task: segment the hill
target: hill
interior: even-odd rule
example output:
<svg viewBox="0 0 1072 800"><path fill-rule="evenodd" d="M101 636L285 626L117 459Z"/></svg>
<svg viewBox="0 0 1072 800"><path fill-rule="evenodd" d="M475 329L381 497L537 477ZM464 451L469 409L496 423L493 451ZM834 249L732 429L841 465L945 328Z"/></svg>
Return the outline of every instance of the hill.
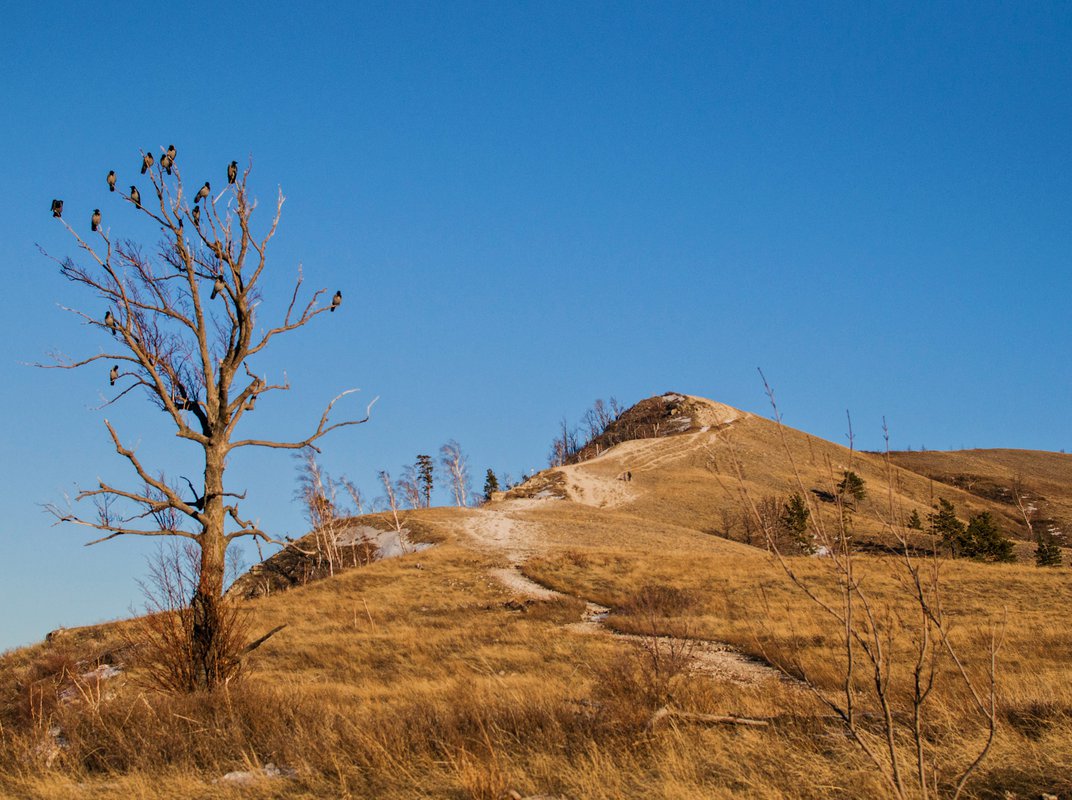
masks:
<svg viewBox="0 0 1072 800"><path fill-rule="evenodd" d="M746 493L757 506L767 499L780 501L793 492L806 496L829 527L835 524L839 513L833 500L846 470L859 474L868 490L855 518L855 532L862 543L889 544L889 524L902 523L915 511L924 521L940 497L954 503L962 519L989 510L1010 534L1026 541L1031 539L1020 510L1003 496L981 491L982 482L962 484L946 479L956 471L948 470L936 478L928 462L910 457L935 454L892 453L888 462L884 454L857 451L710 400L671 393L643 401L627 411L581 451L580 462L543 471L509 492L506 497L559 497L584 505L616 510L760 545L761 533L749 529ZM1020 475L1041 508L1054 510L1061 523L1072 518L1072 456L1028 451L999 451L1007 454L1004 476ZM1026 544L1018 548L1021 558L1030 557ZM996 474L997 461L986 474Z"/></svg>
<svg viewBox="0 0 1072 800"><path fill-rule="evenodd" d="M252 635L287 626L247 656L248 678L218 695L169 696L148 688L149 649L138 619L72 631L3 656L0 662L0 794L21 797L186 797L549 798L894 797L883 725L910 789L916 744L925 754L932 796L947 796L987 742L990 663L997 664L990 756L967 778L969 797L1030 797L1072 793L1072 650L1061 612L1072 600L1072 569L882 555L898 520L942 495L964 512L988 509L1014 525L1008 505L868 453L859 453L702 398L671 395L649 399L633 416L633 439L623 425L586 460L538 474L500 500L475 508L436 508L404 511L401 533L385 514L343 520L330 533L350 549L326 571L310 562L326 532L315 532L246 580L247 589L273 575L269 590L233 593ZM859 645L846 652L843 623L819 606L844 597L844 555L772 557L745 525L750 504L798 490L830 525L841 512L814 491L832 493L846 468L862 476L869 493L852 511L854 536L875 544L874 554L851 557ZM919 608L905 565L915 563L925 592L933 575L942 592L927 595L941 621L918 659ZM938 668L917 740L912 733L912 676ZM400 545L392 558L368 561L361 546L372 530L382 542L430 543L424 550ZM846 686L847 652L852 652L853 728L833 711ZM883 665L887 704L876 696L867 656L877 650ZM1034 479L1047 497L1058 497L1061 479L1041 471ZM1004 639L995 662L989 649L995 629Z"/></svg>
<svg viewBox="0 0 1072 800"><path fill-rule="evenodd" d="M1054 452L1007 449L978 449L952 452L932 451L894 452L890 457L894 463L942 484L955 487L1003 506L1022 524L1025 513L1033 526L1063 535L1072 530L1072 455Z"/></svg>

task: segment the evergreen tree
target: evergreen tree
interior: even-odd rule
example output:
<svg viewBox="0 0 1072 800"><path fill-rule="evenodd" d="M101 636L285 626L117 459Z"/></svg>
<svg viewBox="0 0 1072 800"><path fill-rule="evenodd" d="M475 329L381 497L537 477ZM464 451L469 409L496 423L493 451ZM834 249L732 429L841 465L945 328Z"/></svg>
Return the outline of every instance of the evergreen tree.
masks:
<svg viewBox="0 0 1072 800"><path fill-rule="evenodd" d="M965 532L965 526L956 516L954 504L941 497L935 512L928 515L928 520L931 531L950 552L954 557L959 555L964 542Z"/></svg>
<svg viewBox="0 0 1072 800"><path fill-rule="evenodd" d="M907 527L910 529L923 531L923 526L922 521L917 510L913 509L911 514L907 522Z"/></svg>
<svg viewBox="0 0 1072 800"><path fill-rule="evenodd" d="M860 476L853 471L848 470L844 471L842 481L837 484L838 493L842 499L852 505L859 501L862 501L866 496L865 482Z"/></svg>
<svg viewBox="0 0 1072 800"><path fill-rule="evenodd" d="M1035 556L1037 566L1042 567L1058 567L1062 565L1062 553L1056 537L1052 533L1039 531Z"/></svg>
<svg viewBox="0 0 1072 800"><path fill-rule="evenodd" d="M498 480L495 474L491 468L487 468L486 478L484 486L484 497L485 501L490 501L493 492L497 492L500 488Z"/></svg>
<svg viewBox="0 0 1072 800"><path fill-rule="evenodd" d="M430 498L433 487L433 475L434 469L431 455L419 454L416 460L418 482L423 502L424 507L430 507Z"/></svg>
<svg viewBox="0 0 1072 800"><path fill-rule="evenodd" d="M811 554L815 549L812 539L808 534L808 521L810 512L804 499L800 494L794 493L788 498L783 507L780 517L781 526L797 548L804 553Z"/></svg>
<svg viewBox="0 0 1072 800"><path fill-rule="evenodd" d="M1015 562L1013 543L1001 530L990 512L982 512L970 518L965 534L964 545L962 549L963 554L975 560L999 562Z"/></svg>

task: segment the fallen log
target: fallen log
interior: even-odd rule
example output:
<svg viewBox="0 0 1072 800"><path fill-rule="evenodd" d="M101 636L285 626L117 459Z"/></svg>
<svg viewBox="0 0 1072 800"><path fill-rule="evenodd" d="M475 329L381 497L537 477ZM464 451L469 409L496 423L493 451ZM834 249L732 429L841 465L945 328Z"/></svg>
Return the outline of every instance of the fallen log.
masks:
<svg viewBox="0 0 1072 800"><path fill-rule="evenodd" d="M666 719L705 724L723 724L756 727L766 727L770 725L770 719L749 718L737 715L717 715L683 711L665 706L656 711L650 719L648 725L649 729L653 728L659 722Z"/></svg>

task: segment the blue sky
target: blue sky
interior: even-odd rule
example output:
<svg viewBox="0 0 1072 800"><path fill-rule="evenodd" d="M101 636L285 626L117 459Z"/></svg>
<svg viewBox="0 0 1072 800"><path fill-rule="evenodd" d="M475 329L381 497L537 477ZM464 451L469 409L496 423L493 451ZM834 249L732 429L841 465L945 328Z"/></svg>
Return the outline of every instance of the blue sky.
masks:
<svg viewBox="0 0 1072 800"><path fill-rule="evenodd" d="M343 288L346 305L259 360L259 369L291 379L295 391L260 404L250 432L297 436L336 392L356 386L378 402L372 421L326 440L324 462L376 495L375 475L457 438L477 473L541 468L557 421L610 394L627 403L672 389L767 413L757 365L775 385L787 424L842 442L850 408L860 447L879 447L884 415L895 446L1072 448L1069 299L1072 288L1072 6L1066 3L819 4L441 3L138 6L60 3L9 6L0 25L5 191L0 202L0 258L7 281L3 302L3 496L0 648L31 641L53 628L113 618L138 605L146 542L119 540L87 549L78 529L52 528L40 505L101 477L125 479L96 410L107 374L41 372L25 365L53 350L94 353L102 342L58 309L57 303L100 306L65 283L35 244L61 257L76 251L47 210L52 197L65 198L65 217L82 226L97 206L115 235L142 235L133 211L107 194L103 176L116 168L123 186L137 178L138 150L176 144L187 181L222 181L228 161L254 158L253 187L267 213L279 185L288 197L266 286L280 293L302 263L309 286ZM290 458L271 454L236 459L229 475L250 493L245 510L278 534L303 532ZM196 453L179 445L145 402L133 397L107 415L147 461L178 474L197 473Z"/></svg>

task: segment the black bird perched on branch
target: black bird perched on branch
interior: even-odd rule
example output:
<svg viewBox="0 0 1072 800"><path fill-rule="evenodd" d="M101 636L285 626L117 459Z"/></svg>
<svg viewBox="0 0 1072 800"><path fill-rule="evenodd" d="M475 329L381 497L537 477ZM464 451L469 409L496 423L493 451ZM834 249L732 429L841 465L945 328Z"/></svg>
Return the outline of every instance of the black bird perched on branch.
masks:
<svg viewBox="0 0 1072 800"><path fill-rule="evenodd" d="M109 375L110 383L111 386L114 386L116 381L119 376L119 365L114 365Z"/></svg>
<svg viewBox="0 0 1072 800"><path fill-rule="evenodd" d="M140 194L136 186L131 186L130 198L137 208L141 209Z"/></svg>
<svg viewBox="0 0 1072 800"><path fill-rule="evenodd" d="M214 284L213 290L210 296L210 299L215 299L220 293L225 291L226 285L222 277L217 274Z"/></svg>
<svg viewBox="0 0 1072 800"><path fill-rule="evenodd" d="M185 476L181 476L185 482L186 481L195 499L189 504L199 511L204 511L204 496L199 496L193 486L191 481Z"/></svg>
<svg viewBox="0 0 1072 800"><path fill-rule="evenodd" d="M204 185L198 192L195 196L195 203L199 202L203 199L208 198L211 191L210 184L207 180Z"/></svg>
<svg viewBox="0 0 1072 800"><path fill-rule="evenodd" d="M341 289L334 294L331 304L330 311L333 313L337 307L341 305L342 300L342 296Z"/></svg>
<svg viewBox="0 0 1072 800"><path fill-rule="evenodd" d="M109 192L114 192L116 184L116 174L114 170L110 170L107 176L107 181L109 188Z"/></svg>
<svg viewBox="0 0 1072 800"><path fill-rule="evenodd" d="M160 163L162 168L166 171L169 176L172 172L173 158L166 153L161 156Z"/></svg>
<svg viewBox="0 0 1072 800"><path fill-rule="evenodd" d="M175 146L173 144L169 144L166 154L173 163L176 157L177 153Z"/></svg>
<svg viewBox="0 0 1072 800"><path fill-rule="evenodd" d="M55 199L52 201L51 208L52 214L54 218L61 218L62 214L63 206L63 201L59 199Z"/></svg>
<svg viewBox="0 0 1072 800"><path fill-rule="evenodd" d="M113 336L117 335L116 334L115 327L115 319L110 309L107 310L104 318L104 322L106 326L110 329Z"/></svg>
<svg viewBox="0 0 1072 800"><path fill-rule="evenodd" d="M195 205L191 213L192 218L195 226L199 226L200 214L200 209L198 205Z"/></svg>
<svg viewBox="0 0 1072 800"><path fill-rule="evenodd" d="M228 183L233 185L236 181L237 175L237 161L233 160L230 164L227 169Z"/></svg>
<svg viewBox="0 0 1072 800"><path fill-rule="evenodd" d="M154 162L154 158L150 151L143 155L143 160L141 170L141 174L145 174L147 170L153 166Z"/></svg>
<svg viewBox="0 0 1072 800"><path fill-rule="evenodd" d="M91 217L91 230L95 232L98 230L101 220L101 214L99 209L95 209Z"/></svg>

